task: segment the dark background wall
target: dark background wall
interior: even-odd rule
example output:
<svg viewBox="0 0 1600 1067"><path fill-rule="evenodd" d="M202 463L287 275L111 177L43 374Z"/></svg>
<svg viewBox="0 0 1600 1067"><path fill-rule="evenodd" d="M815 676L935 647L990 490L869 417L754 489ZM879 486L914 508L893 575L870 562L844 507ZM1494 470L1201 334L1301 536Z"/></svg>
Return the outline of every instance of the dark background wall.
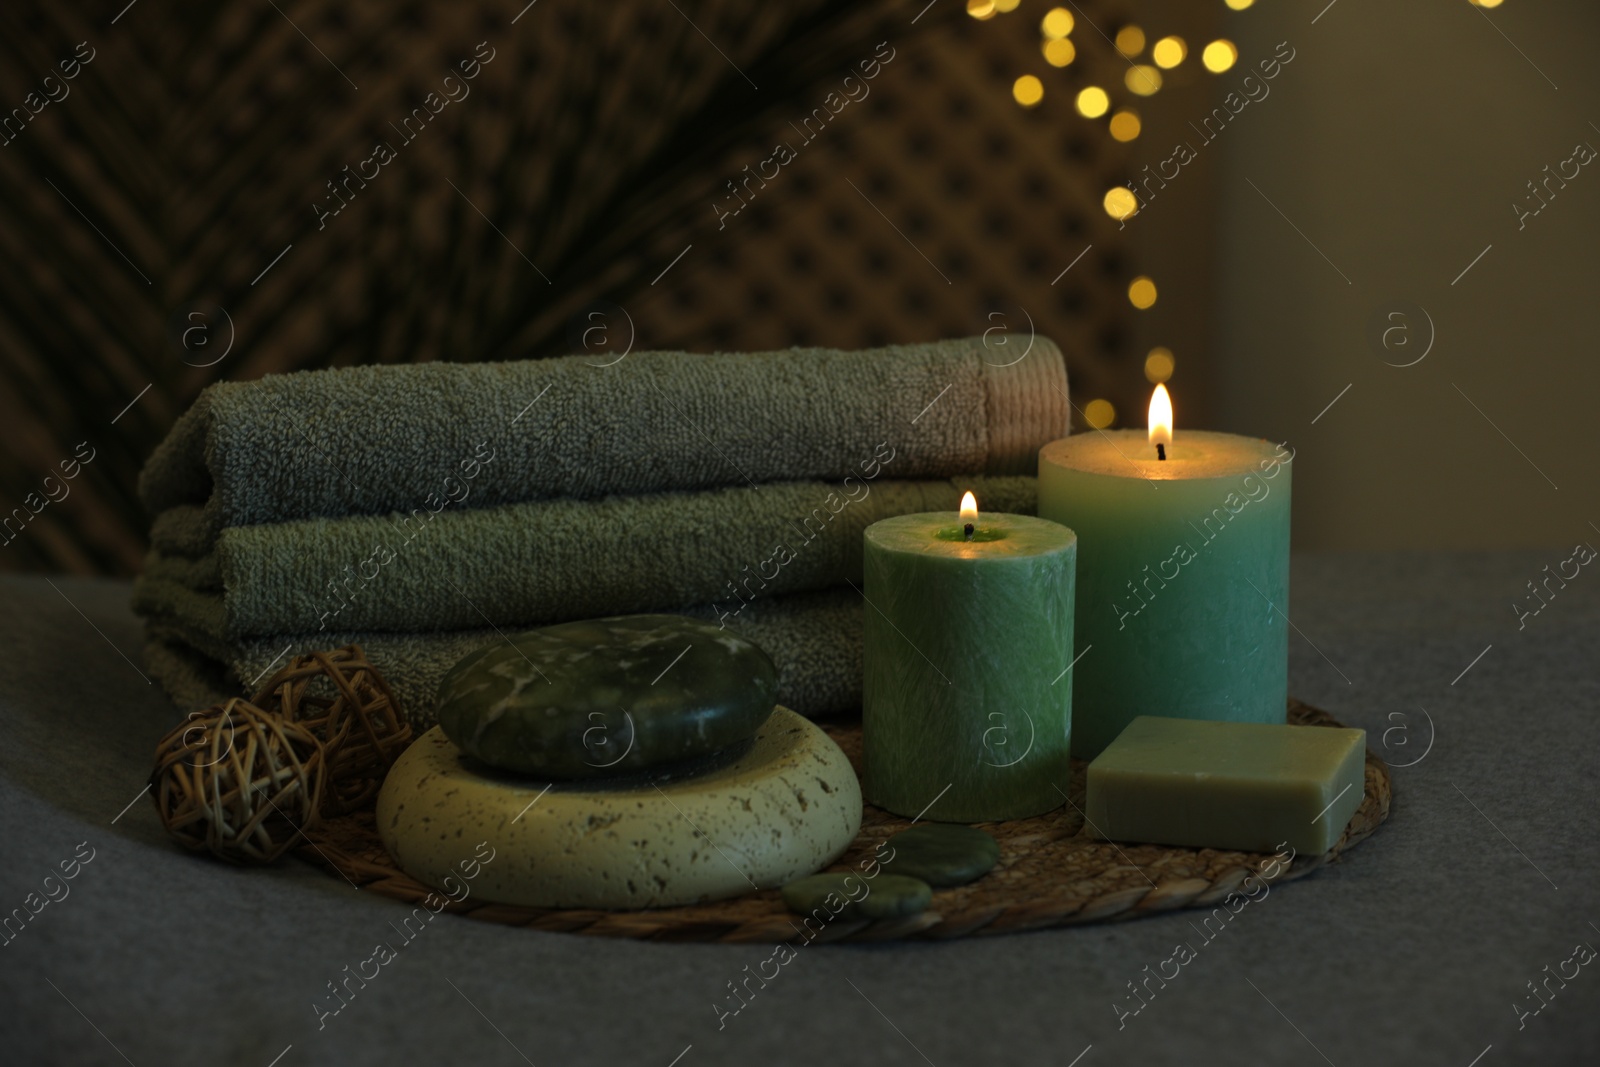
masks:
<svg viewBox="0 0 1600 1067"><path fill-rule="evenodd" d="M1217 380L1222 421L1299 445L1295 489L1297 544L1314 547L1428 547L1566 546L1600 537L1599 479L1589 446L1600 373L1593 353L1600 224L1600 168L1589 164L1520 229L1514 202L1538 206L1526 187L1586 143L1600 149L1600 72L1592 61L1600 32L1600 8L1509 0L1489 11L1461 2L1389 4L1368 0L1340 0L1312 23L1324 3L1258 4L1236 22L1242 53L1260 53L1287 39L1299 54L1267 100L1225 134L1217 191ZM1367 338L1375 318L1400 327L1387 350ZM1437 339L1422 362L1398 368L1423 354L1430 316Z"/></svg>

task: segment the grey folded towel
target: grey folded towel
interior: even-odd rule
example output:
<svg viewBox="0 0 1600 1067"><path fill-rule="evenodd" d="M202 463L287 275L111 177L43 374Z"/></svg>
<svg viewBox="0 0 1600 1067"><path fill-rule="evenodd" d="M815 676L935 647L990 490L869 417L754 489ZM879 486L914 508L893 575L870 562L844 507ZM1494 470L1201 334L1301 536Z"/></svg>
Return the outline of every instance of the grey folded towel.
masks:
<svg viewBox="0 0 1600 1067"><path fill-rule="evenodd" d="M587 617L664 610L700 603L734 618L751 599L861 581L862 531L878 519L907 513L956 510L963 489L975 490L982 510L1031 514L1035 511L1035 478L1017 476L926 481L854 479L847 483L787 482L725 489L612 497L586 502L565 499L408 516L356 516L225 528L211 553L195 559L156 550L134 588L135 611L223 642L262 635L378 631L427 631L534 625ZM901 458L893 453L881 469L892 472Z"/></svg>
<svg viewBox="0 0 1600 1067"><path fill-rule="evenodd" d="M352 643L361 645L392 687L408 722L419 732L436 724L436 692L443 674L469 651L519 632L515 628L409 633L344 632L263 637L234 643L222 642L172 623L150 622L144 656L146 667L179 706L187 711L249 694L293 656ZM759 644L773 659L779 670L779 702L810 717L822 717L859 709L862 681L862 599L856 591L847 587L770 598L755 602L728 623L728 629ZM719 611L702 605L680 613L715 621Z"/></svg>
<svg viewBox="0 0 1600 1067"><path fill-rule="evenodd" d="M449 498L478 507L561 497L573 498L859 476L881 446L894 449L897 478L938 478L974 471L996 474L1033 473L1038 447L1068 432L1070 411L1064 362L1054 343L1038 337L1022 359L973 338L861 351L811 349L731 354L636 352L607 367L581 357L507 363L383 365L303 372L208 387L154 453L139 478L140 497L152 515L185 505L200 509L185 521L202 525L201 544L225 527L310 518L412 511Z"/></svg>

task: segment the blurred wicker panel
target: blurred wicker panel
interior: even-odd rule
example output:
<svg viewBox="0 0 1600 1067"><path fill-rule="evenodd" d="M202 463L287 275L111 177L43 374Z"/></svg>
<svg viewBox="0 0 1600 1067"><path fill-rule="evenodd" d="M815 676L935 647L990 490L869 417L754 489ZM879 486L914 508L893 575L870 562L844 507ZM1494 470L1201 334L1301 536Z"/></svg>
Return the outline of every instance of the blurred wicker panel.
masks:
<svg viewBox="0 0 1600 1067"><path fill-rule="evenodd" d="M0 469L0 515L20 506L80 440L97 450L60 502L42 508L0 552L0 566L129 574L142 557L145 521L132 492L138 466L204 385L277 371L365 362L521 358L570 351L571 326L595 299L617 301L637 316L640 347L768 347L803 341L847 346L973 333L1028 316L1066 349L1080 398L1137 386L1129 361L1123 241L1096 204L1124 158L1102 127L1064 121L1057 95L1031 113L1010 101L1010 81L1023 70L1048 74L1038 55L1038 3L984 24L968 19L959 4L797 0L774 6L707 0L673 9L654 0L546 0L518 15L504 4L304 0L213 8L144 0L111 24L62 4L0 7L0 108L22 100L82 40L96 51L63 100L45 107L0 154L0 251L14 267L0 291L0 418L9 429ZM753 207L719 232L711 205L732 178L885 39L897 50L866 101L840 116ZM410 144L391 131L482 41L494 54L464 100L450 105ZM1117 12L1083 5L1080 62L1051 81L1053 95L1077 78L1116 78L1122 62L1090 35L1089 20L1114 26ZM334 204L327 185L383 138L398 156L321 225L312 204ZM184 348L175 338L195 305L223 307L228 322L207 318L209 348ZM1053 287L1050 283L1088 243L1095 248ZM651 283L687 245L695 247L656 284Z"/></svg>
<svg viewBox="0 0 1600 1067"><path fill-rule="evenodd" d="M20 512L23 534L5 537L0 566L130 573L142 556L144 520L132 493L143 458L205 384L275 371L361 362L502 358L558 352L565 319L585 299L653 277L653 237L674 227L672 191L693 166L746 129L751 119L815 76L818 66L879 36L878 22L904 18L888 4L795 0L777 6L706 0L675 10L654 0L549 0L529 9L483 0L443 6L414 0L302 0L214 7L145 0L116 18L63 5L0 5L0 109L21 104L81 41L94 51L61 100L45 107L0 152L0 253L14 266L0 292L0 415L9 429L0 475L0 513L22 505L80 440L96 450L61 502ZM393 128L466 59L493 54L466 98L449 105L409 144ZM319 222L313 204L332 201L327 183L370 155L377 140L390 140L399 154L335 217ZM188 350L173 341L192 304L222 307L199 333L212 347ZM764 94L751 89L736 67L761 70ZM960 14L934 10L922 26Z"/></svg>

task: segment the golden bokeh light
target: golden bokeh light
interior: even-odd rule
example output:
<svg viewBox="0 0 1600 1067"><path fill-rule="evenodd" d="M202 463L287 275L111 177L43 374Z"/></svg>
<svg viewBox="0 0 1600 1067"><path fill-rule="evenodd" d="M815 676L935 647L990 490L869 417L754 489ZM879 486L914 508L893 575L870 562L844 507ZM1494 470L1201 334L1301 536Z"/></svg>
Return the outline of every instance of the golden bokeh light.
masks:
<svg viewBox="0 0 1600 1067"><path fill-rule="evenodd" d="M1123 27L1117 32L1114 42L1116 49L1125 56L1131 58L1136 56L1143 51L1146 41L1145 35L1141 28L1135 25L1128 25Z"/></svg>
<svg viewBox="0 0 1600 1067"><path fill-rule="evenodd" d="M1139 208L1138 200L1133 191L1124 186L1115 186L1107 190L1103 198L1103 208L1109 216L1120 221L1132 216Z"/></svg>
<svg viewBox="0 0 1600 1067"><path fill-rule="evenodd" d="M1162 76L1157 68L1143 63L1129 67L1125 75L1125 84L1129 91L1141 96L1152 96L1162 87Z"/></svg>
<svg viewBox="0 0 1600 1067"><path fill-rule="evenodd" d="M1175 368L1175 359L1170 349L1163 346L1158 346L1150 350L1146 357L1144 364L1144 373L1148 381L1155 383L1163 383L1169 380Z"/></svg>
<svg viewBox="0 0 1600 1067"><path fill-rule="evenodd" d="M1173 69L1183 62L1187 55L1187 47L1182 38L1175 36L1167 36L1157 41L1152 48L1151 56L1157 66L1164 69Z"/></svg>
<svg viewBox="0 0 1600 1067"><path fill-rule="evenodd" d="M1055 39L1065 37L1071 33L1075 25L1075 21L1072 14L1064 8L1058 7L1049 11L1043 18L1040 25L1042 34L1047 38Z"/></svg>
<svg viewBox="0 0 1600 1067"><path fill-rule="evenodd" d="M1213 73L1221 73L1231 68L1237 60L1238 54L1237 48L1232 42L1225 39L1218 39L1208 44L1202 52L1202 62L1206 69Z"/></svg>
<svg viewBox="0 0 1600 1067"><path fill-rule="evenodd" d="M1252 6L1255 0L1225 0L1226 6L1232 10L1237 11L1242 11Z"/></svg>
<svg viewBox="0 0 1600 1067"><path fill-rule="evenodd" d="M991 19L996 13L996 5L994 0L967 0L966 10L970 17L981 21Z"/></svg>
<svg viewBox="0 0 1600 1067"><path fill-rule="evenodd" d="M1068 66L1075 60L1076 50L1071 40L1064 38L1046 39L1042 44L1042 49L1044 57L1049 64L1058 68Z"/></svg>
<svg viewBox="0 0 1600 1067"><path fill-rule="evenodd" d="M1002 13L1008 13L1014 10L1019 6L1020 0L994 0L994 6L996 11Z"/></svg>
<svg viewBox="0 0 1600 1067"><path fill-rule="evenodd" d="M1109 124L1109 129L1113 138L1120 142L1130 142L1137 138L1141 131L1142 125L1138 114L1131 109L1121 109L1112 115Z"/></svg>
<svg viewBox="0 0 1600 1067"><path fill-rule="evenodd" d="M1031 107L1037 105L1043 97L1043 86L1039 78L1030 74L1017 78L1013 86L1013 95L1015 100L1024 107Z"/></svg>
<svg viewBox="0 0 1600 1067"><path fill-rule="evenodd" d="M1084 88L1077 95L1075 105L1079 113L1088 118L1094 119L1104 115L1109 108L1110 100L1106 91L1096 86L1091 85Z"/></svg>
<svg viewBox="0 0 1600 1067"><path fill-rule="evenodd" d="M1110 402L1104 399L1093 399L1083 408L1083 416L1089 427L1093 429L1105 429L1114 423L1116 416L1116 410Z"/></svg>
<svg viewBox="0 0 1600 1067"><path fill-rule="evenodd" d="M1474 5L1484 8L1494 8L1499 6L1502 0L1470 0Z"/></svg>
<svg viewBox="0 0 1600 1067"><path fill-rule="evenodd" d="M1132 305L1137 309L1144 310L1153 306L1157 299L1157 290L1154 281L1146 276L1138 276L1130 283L1128 289L1128 297Z"/></svg>

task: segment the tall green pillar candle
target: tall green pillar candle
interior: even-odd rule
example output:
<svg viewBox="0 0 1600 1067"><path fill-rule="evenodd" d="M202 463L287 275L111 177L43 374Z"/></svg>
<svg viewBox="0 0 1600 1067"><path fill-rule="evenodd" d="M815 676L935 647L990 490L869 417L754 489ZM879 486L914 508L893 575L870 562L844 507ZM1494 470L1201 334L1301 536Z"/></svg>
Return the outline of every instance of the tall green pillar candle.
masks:
<svg viewBox="0 0 1600 1067"><path fill-rule="evenodd" d="M1073 756L1092 760L1137 716L1146 714L1209 720L1283 724L1286 717L1291 451L1261 439L1188 430L1172 433L1163 461L1146 431L1086 432L1053 442L1040 450L1038 515L1072 527L1080 538L1076 624L1081 659L1073 669L1075 724Z"/></svg>
<svg viewBox="0 0 1600 1067"><path fill-rule="evenodd" d="M959 823L1027 817L1061 806L1069 775L1072 693L1067 671L1073 655L1076 538L1072 530L1044 519L1006 514L961 515L950 512L898 516L874 523L864 533L864 791L868 801L897 814ZM974 520L971 540L966 539L964 522Z"/></svg>

